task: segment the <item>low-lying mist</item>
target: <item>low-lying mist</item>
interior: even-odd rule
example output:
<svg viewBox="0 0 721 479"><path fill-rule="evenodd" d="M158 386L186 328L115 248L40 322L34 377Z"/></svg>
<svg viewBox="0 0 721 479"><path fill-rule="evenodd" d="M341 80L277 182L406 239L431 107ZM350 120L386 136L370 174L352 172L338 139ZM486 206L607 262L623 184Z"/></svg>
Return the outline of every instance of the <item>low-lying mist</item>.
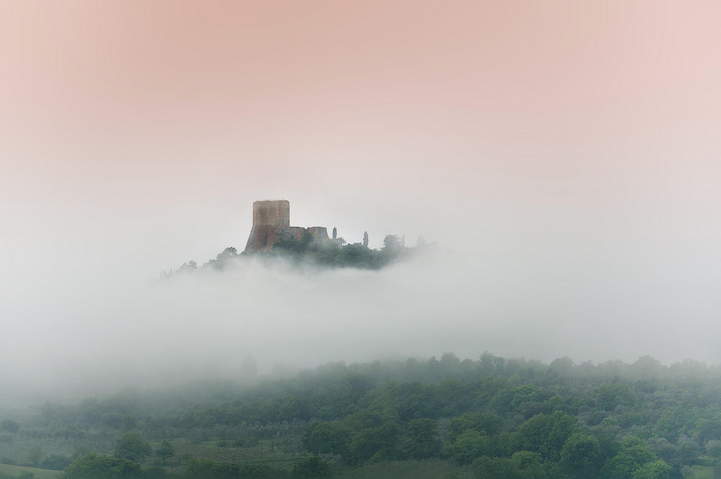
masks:
<svg viewBox="0 0 721 479"><path fill-rule="evenodd" d="M221 271L209 268L159 281L140 282L111 280L112 273L83 282L54 279L51 288L46 285L4 304L3 316L11 318L0 356L0 378L6 386L4 400L32 397L48 399L107 393L128 386L145 387L187 382L201 378L237 378L244 358L250 355L257 361L260 374L295 370L331 361L366 361L378 358L428 357L450 351L462 358L477 358L485 351L508 357L523 357L548 361L567 355L578 362L617 359L632 361L646 354L668 363L688 358L718 363L718 328L711 330L713 310L700 289L694 299L676 291L663 297L663 284L601 265L578 268L578 259L568 255L530 259L512 248L491 250L443 251L373 271L346 268L328 269L292 266L280 259L271 262L244 258Z"/></svg>

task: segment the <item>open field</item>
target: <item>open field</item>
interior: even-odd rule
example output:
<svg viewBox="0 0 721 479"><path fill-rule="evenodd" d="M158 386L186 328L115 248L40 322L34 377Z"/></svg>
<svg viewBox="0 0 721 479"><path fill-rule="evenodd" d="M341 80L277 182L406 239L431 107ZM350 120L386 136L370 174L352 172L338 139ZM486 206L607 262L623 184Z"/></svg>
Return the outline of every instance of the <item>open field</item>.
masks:
<svg viewBox="0 0 721 479"><path fill-rule="evenodd" d="M33 473L36 479L55 479L60 473L60 471L55 471L51 470L34 468L30 467L1 464L0 465L0 472L12 475L13 476L17 476L23 471L27 471Z"/></svg>
<svg viewBox="0 0 721 479"><path fill-rule="evenodd" d="M713 467L693 466L684 470L684 475L685 479L714 479L713 471Z"/></svg>
<svg viewBox="0 0 721 479"><path fill-rule="evenodd" d="M470 467L462 467L439 461L395 461L391 462L386 462L365 466L357 470L342 475L340 477L358 479L473 479L474 476Z"/></svg>

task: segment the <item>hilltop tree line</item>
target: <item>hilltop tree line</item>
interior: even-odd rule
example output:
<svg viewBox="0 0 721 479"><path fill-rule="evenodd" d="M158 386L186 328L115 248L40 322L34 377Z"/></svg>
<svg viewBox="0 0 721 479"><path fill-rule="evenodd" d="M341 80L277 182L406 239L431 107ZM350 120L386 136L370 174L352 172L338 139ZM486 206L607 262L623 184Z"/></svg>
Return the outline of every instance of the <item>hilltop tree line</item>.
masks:
<svg viewBox="0 0 721 479"><path fill-rule="evenodd" d="M372 249L368 247L368 235L364 232L363 243L346 244L342 238L326 244L315 244L310 233L306 232L300 241L287 241L276 244L270 252L239 253L235 247L229 247L200 267L195 261L189 261L176 270L171 270L162 274L161 278L168 278L174 275L191 273L200 270L223 270L250 258L265 260L283 259L294 265L302 265L329 268L351 268L377 270L422 252L427 253L438 250L435 243L427 244L421 235L413 248L405 247L405 237L387 234L384 239L384 246L380 249Z"/></svg>
<svg viewBox="0 0 721 479"><path fill-rule="evenodd" d="M74 434L91 436L98 430L117 431L114 450L86 451L65 468L65 479L80 477L93 468L120 468L128 478L147 474L170 474L162 465L178 465L172 474L195 477L329 477L372 464L393 461L442 461L471 469L475 478L566 479L668 479L689 476L692 466L714 467L721 456L721 370L690 361L665 366L647 356L630 365L617 361L600 364L575 364L565 357L548 364L521 359L506 359L485 353L477 360L462 360L449 353L439 359L378 362L359 364L331 363L292 379L266 381L245 387L231 381L196 384L152 393L126 391L105 399L90 398L74 405L47 403L26 424L7 418L0 426L9 436ZM243 451L264 441L296 460L294 469L198 457L179 458L173 445L181 441ZM139 465L155 456L156 468Z"/></svg>

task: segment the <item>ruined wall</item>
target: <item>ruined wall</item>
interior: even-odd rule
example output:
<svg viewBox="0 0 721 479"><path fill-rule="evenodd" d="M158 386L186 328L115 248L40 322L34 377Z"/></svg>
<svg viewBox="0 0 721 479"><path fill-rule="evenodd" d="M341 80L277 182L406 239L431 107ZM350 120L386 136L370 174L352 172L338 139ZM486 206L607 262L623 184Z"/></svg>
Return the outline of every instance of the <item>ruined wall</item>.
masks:
<svg viewBox="0 0 721 479"><path fill-rule="evenodd" d="M253 227L261 226L290 227L290 205L288 200L265 200L263 201L257 201L253 203Z"/></svg>
<svg viewBox="0 0 721 479"><path fill-rule="evenodd" d="M245 252L270 251L274 245L290 241L300 242L306 232L310 234L313 244L322 244L330 242L326 228L317 226L308 228L294 226L290 227L290 205L288 200L267 200L253 202L253 226L246 244Z"/></svg>
<svg viewBox="0 0 721 479"><path fill-rule="evenodd" d="M329 238L326 227L315 226L307 228L307 230L311 235L311 236L315 242L322 242L330 240Z"/></svg>
<svg viewBox="0 0 721 479"><path fill-rule="evenodd" d="M299 227L282 227L266 225L253 226L247 242L245 252L262 251L270 251L275 244L290 241L300 241L306 229Z"/></svg>

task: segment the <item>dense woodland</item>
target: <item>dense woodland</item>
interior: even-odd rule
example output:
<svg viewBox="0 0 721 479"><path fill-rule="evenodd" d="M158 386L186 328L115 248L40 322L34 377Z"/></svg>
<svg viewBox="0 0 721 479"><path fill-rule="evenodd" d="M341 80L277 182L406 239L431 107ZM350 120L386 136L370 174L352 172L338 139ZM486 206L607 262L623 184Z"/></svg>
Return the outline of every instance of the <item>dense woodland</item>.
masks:
<svg viewBox="0 0 721 479"><path fill-rule="evenodd" d="M88 398L77 404L46 403L28 413L2 419L0 423L0 461L63 471L63 478L102 477L170 477L267 478L312 477L403 477L402 470L416 470L412 477L653 479L658 478L711 477L721 453L721 369L690 361L665 366L647 356L630 365L617 361L600 364L575 364L565 357L546 365L536 361L502 358L485 353L477 360L461 360L449 353L438 359L377 362L361 364L331 363L289 379L252 379L252 384L230 381L197 383L160 391L124 391L107 398ZM424 477L423 469L441 471Z"/></svg>

